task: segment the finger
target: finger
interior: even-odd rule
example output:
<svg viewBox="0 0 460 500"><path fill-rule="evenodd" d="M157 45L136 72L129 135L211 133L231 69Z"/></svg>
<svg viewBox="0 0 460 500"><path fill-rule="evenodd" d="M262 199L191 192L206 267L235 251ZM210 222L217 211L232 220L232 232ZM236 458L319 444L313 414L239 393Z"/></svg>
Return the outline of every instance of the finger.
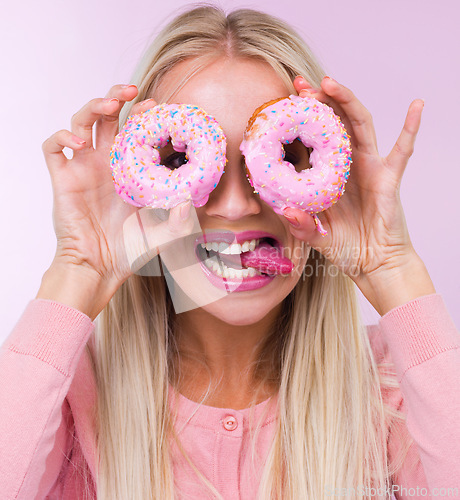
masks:
<svg viewBox="0 0 460 500"><path fill-rule="evenodd" d="M119 116L122 109L126 102L134 99L138 93L138 88L134 85L114 85L109 91L105 97L107 99L118 98L118 106L113 108L110 113L102 114L99 116L95 124L95 147L110 147L112 144L115 136L118 132L119 126Z"/></svg>
<svg viewBox="0 0 460 500"><path fill-rule="evenodd" d="M293 82L295 88L300 97L312 97L334 108L334 109L338 115L337 109L340 109L334 101L330 96L326 94L322 88L313 87L310 83L301 76L297 76Z"/></svg>
<svg viewBox="0 0 460 500"><path fill-rule="evenodd" d="M306 79L301 76L296 76L293 82L294 87L296 91L300 97L313 97L319 100L321 100L328 97L322 90L321 88L316 88L311 85Z"/></svg>
<svg viewBox="0 0 460 500"><path fill-rule="evenodd" d="M115 137L119 130L118 120L118 116L117 114L116 122L114 127L110 127L106 126L96 134L96 147L112 147ZM130 116L147 111L149 109L157 105L156 101L150 97L149 99L140 102L133 105L130 111ZM99 124L99 119L96 125L96 131L98 126L102 128Z"/></svg>
<svg viewBox="0 0 460 500"><path fill-rule="evenodd" d="M144 208L131 215L125 222L123 228L124 241L126 253L131 271L135 272L146 264L153 258L160 253L182 238L191 234L194 229L199 228L198 220L195 212L191 210L191 202L183 203L169 211L169 215L167 220L163 220L163 214L156 209Z"/></svg>
<svg viewBox="0 0 460 500"><path fill-rule="evenodd" d="M298 92L303 89L314 89L313 85L309 83L306 79L299 75L300 76L296 76L293 82L293 84L297 92Z"/></svg>
<svg viewBox="0 0 460 500"><path fill-rule="evenodd" d="M283 213L287 221L288 221L291 233L297 238L305 242L310 246L321 252L330 242L330 233L328 223L321 217L321 223L323 227L327 231L327 235L322 235L318 230L313 216L305 211L291 207L284 209Z"/></svg>
<svg viewBox="0 0 460 500"><path fill-rule="evenodd" d="M112 114L119 106L119 100L116 98L96 98L87 103L87 104L71 117L71 132L86 141L86 148L91 148L93 145L92 134L93 126L102 114Z"/></svg>
<svg viewBox="0 0 460 500"><path fill-rule="evenodd" d="M157 102L152 98L150 98L143 101L139 102L132 106L131 110L130 111L130 115L137 114L144 112L149 109L157 105Z"/></svg>
<svg viewBox="0 0 460 500"><path fill-rule="evenodd" d="M45 160L49 169L58 168L64 166L69 161L63 152L63 148L67 147L73 150L80 150L85 147L85 141L79 137L76 136L67 130L60 130L44 141L42 145L42 150L44 154Z"/></svg>
<svg viewBox="0 0 460 500"><path fill-rule="evenodd" d="M378 154L377 147L377 141L375 131L371 114L367 109L356 97L351 90L329 77L325 77L321 83L321 87L326 94L334 99L340 106L346 115L352 129L353 136L355 140L355 146L361 153L370 154Z"/></svg>
<svg viewBox="0 0 460 500"><path fill-rule="evenodd" d="M420 125L422 112L424 105L424 101L421 99L416 99L410 104L402 130L394 146L386 159L387 164L392 168L397 171L401 177L409 159L413 152L416 138Z"/></svg>
<svg viewBox="0 0 460 500"><path fill-rule="evenodd" d="M299 91L299 96L302 97L310 97L322 102L323 103L328 105L332 107L332 101L322 89L308 88L304 88Z"/></svg>

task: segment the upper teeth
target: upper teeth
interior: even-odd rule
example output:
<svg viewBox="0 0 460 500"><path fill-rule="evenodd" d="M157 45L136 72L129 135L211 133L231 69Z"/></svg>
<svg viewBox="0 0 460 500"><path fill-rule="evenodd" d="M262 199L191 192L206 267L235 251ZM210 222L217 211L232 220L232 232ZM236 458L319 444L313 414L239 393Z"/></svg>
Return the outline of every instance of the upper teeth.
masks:
<svg viewBox="0 0 460 500"><path fill-rule="evenodd" d="M213 251L225 254L240 254L249 251L253 251L259 243L260 239L251 239L253 240L243 242L242 244L234 243L230 245L224 242L213 242L201 243L201 247L209 251L213 249Z"/></svg>

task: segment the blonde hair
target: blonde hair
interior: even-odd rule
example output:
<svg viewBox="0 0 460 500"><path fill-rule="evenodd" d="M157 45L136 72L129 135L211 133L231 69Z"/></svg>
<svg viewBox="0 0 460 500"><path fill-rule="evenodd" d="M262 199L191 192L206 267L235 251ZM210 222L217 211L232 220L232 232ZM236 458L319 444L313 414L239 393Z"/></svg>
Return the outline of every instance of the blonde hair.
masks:
<svg viewBox="0 0 460 500"><path fill-rule="evenodd" d="M281 315L265 340L259 359L261 365L274 368L263 376L275 382L278 389L278 402L276 431L260 480L258 499L313 499L325 497L327 488L342 488L361 485L369 487L388 486L391 476L400 466L409 442L396 464L388 464L386 432L391 422L405 418L382 403L381 387L396 388L397 382L390 366L377 366L372 353L366 330L361 321L354 283L317 252L312 250L306 265L315 270L310 276L303 276L283 302ZM97 495L100 500L154 499L173 500L180 485L174 485L170 439L174 439L182 453L186 455L174 430L174 415L168 403L169 385L176 370L175 315L164 277L133 275L119 289L96 320L94 368L98 387L97 418ZM131 104L154 94L164 75L178 62L188 59L196 63L181 85L203 66L222 56L259 59L271 65L293 93L292 79L299 74L318 87L324 73L305 43L295 31L279 19L254 10L240 9L226 15L220 7L200 4L174 18L158 35L141 60L132 81L139 89L139 95ZM197 469L190 458L186 457L213 498L224 499L217 490ZM251 437L254 457L259 425ZM127 104L120 119L121 125L127 119L130 108Z"/></svg>

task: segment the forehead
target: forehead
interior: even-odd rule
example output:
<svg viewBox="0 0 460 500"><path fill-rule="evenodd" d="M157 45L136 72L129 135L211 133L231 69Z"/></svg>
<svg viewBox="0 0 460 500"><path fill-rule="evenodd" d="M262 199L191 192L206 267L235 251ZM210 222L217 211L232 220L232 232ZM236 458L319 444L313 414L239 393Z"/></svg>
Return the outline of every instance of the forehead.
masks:
<svg viewBox="0 0 460 500"><path fill-rule="evenodd" d="M252 59L230 58L220 58L196 72L181 88L177 90L184 78L196 67L197 61L193 60L182 61L172 68L163 79L155 95L157 102L163 102L169 95L168 102L189 104L201 107L209 114L213 115L219 122L228 122L238 116L240 120L247 122L252 113L255 109L271 99L288 96L290 92L282 80L275 71L268 63Z"/></svg>

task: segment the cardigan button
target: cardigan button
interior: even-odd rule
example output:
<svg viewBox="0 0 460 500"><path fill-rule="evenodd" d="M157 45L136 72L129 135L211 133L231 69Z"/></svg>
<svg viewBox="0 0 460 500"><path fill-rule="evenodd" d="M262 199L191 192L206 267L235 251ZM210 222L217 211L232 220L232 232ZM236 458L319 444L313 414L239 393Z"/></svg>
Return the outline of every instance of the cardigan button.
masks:
<svg viewBox="0 0 460 500"><path fill-rule="evenodd" d="M230 431L231 431L237 428L238 424L238 423L235 417L230 415L229 415L224 418L223 423L224 428Z"/></svg>

